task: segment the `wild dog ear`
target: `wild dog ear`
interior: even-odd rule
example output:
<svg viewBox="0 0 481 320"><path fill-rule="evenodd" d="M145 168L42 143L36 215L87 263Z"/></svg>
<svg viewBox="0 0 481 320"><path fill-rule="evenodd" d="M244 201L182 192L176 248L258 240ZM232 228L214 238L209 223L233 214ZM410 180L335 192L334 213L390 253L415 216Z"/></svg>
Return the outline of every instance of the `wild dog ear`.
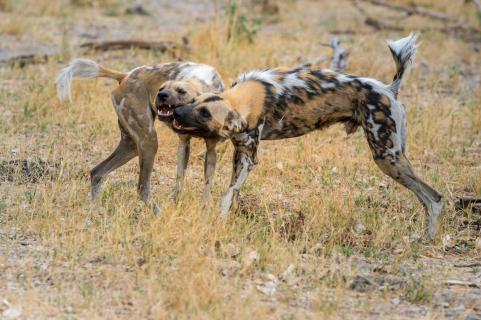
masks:
<svg viewBox="0 0 481 320"><path fill-rule="evenodd" d="M248 128L247 127L247 123L245 119L243 119L239 113L235 111L229 111L229 112L225 120L224 127L226 131L227 131L229 135L242 132L243 131Z"/></svg>

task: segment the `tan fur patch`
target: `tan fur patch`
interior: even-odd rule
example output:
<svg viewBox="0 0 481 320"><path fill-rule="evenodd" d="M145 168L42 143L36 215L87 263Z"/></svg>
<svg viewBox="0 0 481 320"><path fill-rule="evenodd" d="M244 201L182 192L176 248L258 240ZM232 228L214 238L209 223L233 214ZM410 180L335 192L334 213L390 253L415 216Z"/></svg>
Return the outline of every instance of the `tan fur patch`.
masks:
<svg viewBox="0 0 481 320"><path fill-rule="evenodd" d="M265 92L265 88L261 83L253 81L249 81L240 84L223 93L223 98L229 102L233 109L237 111L247 122L248 128L254 128L257 124L259 118L262 114L264 110Z"/></svg>

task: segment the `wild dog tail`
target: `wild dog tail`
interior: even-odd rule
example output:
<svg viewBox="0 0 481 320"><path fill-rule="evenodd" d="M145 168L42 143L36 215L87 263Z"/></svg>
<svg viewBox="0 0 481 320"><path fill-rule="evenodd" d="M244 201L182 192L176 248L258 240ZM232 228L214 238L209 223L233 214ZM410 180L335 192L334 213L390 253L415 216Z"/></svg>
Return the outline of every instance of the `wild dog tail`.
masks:
<svg viewBox="0 0 481 320"><path fill-rule="evenodd" d="M82 80L91 79L99 77L105 77L117 80L120 83L128 74L103 67L93 60L85 59L75 59L70 62L68 66L61 70L56 80L57 90L57 95L61 101L72 101L71 92L71 86L72 80Z"/></svg>
<svg viewBox="0 0 481 320"><path fill-rule="evenodd" d="M396 73L391 84L388 87L393 93L396 99L405 74L408 69L409 69L413 62L417 47L416 41L417 39L417 34L411 33L410 35L404 38L398 40L392 41L388 41L388 46L391 52L397 68Z"/></svg>

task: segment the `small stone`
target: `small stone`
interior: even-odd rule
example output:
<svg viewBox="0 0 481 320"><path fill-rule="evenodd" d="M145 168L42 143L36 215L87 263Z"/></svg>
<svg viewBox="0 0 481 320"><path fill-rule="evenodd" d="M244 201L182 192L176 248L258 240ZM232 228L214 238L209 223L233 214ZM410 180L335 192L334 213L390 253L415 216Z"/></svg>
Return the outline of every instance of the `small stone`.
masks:
<svg viewBox="0 0 481 320"><path fill-rule="evenodd" d="M361 223L357 223L355 226L355 232L358 234L364 234L366 231L366 227Z"/></svg>
<svg viewBox="0 0 481 320"><path fill-rule="evenodd" d="M276 164L276 168L280 170L283 170L284 168L283 163L281 162L277 162Z"/></svg>
<svg viewBox="0 0 481 320"><path fill-rule="evenodd" d="M402 301L398 298L395 298L391 299L391 304L395 305L399 305L401 302Z"/></svg>
<svg viewBox="0 0 481 320"><path fill-rule="evenodd" d="M337 167L334 166L331 170L332 173L334 174L338 172L338 171Z"/></svg>

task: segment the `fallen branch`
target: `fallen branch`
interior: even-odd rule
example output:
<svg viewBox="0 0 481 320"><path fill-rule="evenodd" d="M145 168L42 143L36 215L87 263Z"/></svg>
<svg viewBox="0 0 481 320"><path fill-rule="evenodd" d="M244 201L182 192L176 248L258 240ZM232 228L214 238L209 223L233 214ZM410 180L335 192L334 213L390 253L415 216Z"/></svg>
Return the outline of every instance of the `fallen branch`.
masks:
<svg viewBox="0 0 481 320"><path fill-rule="evenodd" d="M405 6L393 3L380 0L361 0L359 1L367 2L373 5L380 6L394 10L403 12L409 15L418 15L423 16L442 21L449 22L459 22L458 18L447 15L443 13L432 11L420 6L415 5L413 6Z"/></svg>
<svg viewBox="0 0 481 320"><path fill-rule="evenodd" d="M112 50L122 50L136 48L136 49L151 50L157 50L162 53L169 51L174 52L181 48L178 44L172 41L150 41L128 40L117 40L113 41L87 42L80 45L80 47L89 50L105 51Z"/></svg>
<svg viewBox="0 0 481 320"><path fill-rule="evenodd" d="M421 10L420 7L412 7L410 12L413 14L418 14L432 17L436 16L438 20L442 20L445 22L455 22L455 24L440 26L442 27L429 27L419 28L419 31L438 31L467 42L477 43L481 42L481 31L474 27L468 25L462 22L458 19L452 17L434 14L429 15L427 12L433 13L425 9ZM403 6L389 3L379 0L351 0L353 5L365 18L365 24L377 30L403 31L405 28L389 24L370 15L359 3L359 1L363 1L372 4L382 5L391 8L406 8Z"/></svg>
<svg viewBox="0 0 481 320"><path fill-rule="evenodd" d="M462 210L470 207L474 209L479 210L481 211L481 198L478 198L470 196L463 196L461 197L456 197L454 205L455 205L455 209Z"/></svg>
<svg viewBox="0 0 481 320"><path fill-rule="evenodd" d="M364 23L367 25L372 27L377 30L384 30L399 31L403 31L404 29L381 21L373 17L366 12L359 3L358 0L353 0L351 1L353 5L365 18L365 19Z"/></svg>
<svg viewBox="0 0 481 320"><path fill-rule="evenodd" d="M21 68L25 67L26 65L33 64L37 64L46 63L48 60L50 56L46 54L19 54L21 55L14 56L9 58L5 60L0 61L1 64L6 64L12 66L18 66Z"/></svg>
<svg viewBox="0 0 481 320"><path fill-rule="evenodd" d="M453 286L457 285L462 286L473 288L481 288L481 283L467 281L457 280L446 280L445 279L444 284L449 286Z"/></svg>
<svg viewBox="0 0 481 320"><path fill-rule="evenodd" d="M334 52L333 51L333 56L331 61L330 68L336 71L342 71L346 68L347 64L347 58L350 52L346 49L341 47L339 39L335 37L331 39L329 46L330 47L331 47Z"/></svg>
<svg viewBox="0 0 481 320"><path fill-rule="evenodd" d="M461 264L454 264L454 267L461 268L468 268L477 267L481 267L481 262L471 262L473 263Z"/></svg>

